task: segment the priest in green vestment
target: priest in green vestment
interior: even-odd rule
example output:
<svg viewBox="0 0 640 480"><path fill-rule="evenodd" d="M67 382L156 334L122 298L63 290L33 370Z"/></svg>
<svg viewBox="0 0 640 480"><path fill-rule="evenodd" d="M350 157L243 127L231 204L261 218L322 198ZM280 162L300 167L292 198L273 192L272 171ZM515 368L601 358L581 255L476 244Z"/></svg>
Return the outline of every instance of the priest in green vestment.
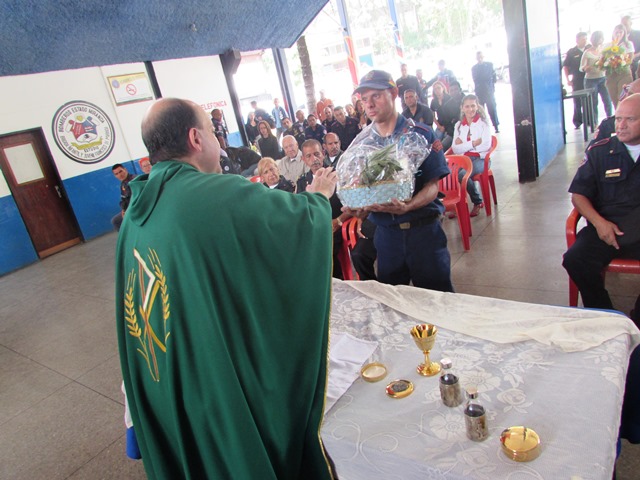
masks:
<svg viewBox="0 0 640 480"><path fill-rule="evenodd" d="M329 459L320 439L327 376L332 250L331 208L328 199L335 189L336 175L328 169L318 173L310 192L298 195L267 189L238 175L220 175L219 148L210 119L197 104L179 99L162 99L153 104L142 121L142 137L154 165L150 174L140 176L130 183L132 197L118 239L116 261L116 299L117 329L124 382L146 473L150 479L332 479Z"/></svg>

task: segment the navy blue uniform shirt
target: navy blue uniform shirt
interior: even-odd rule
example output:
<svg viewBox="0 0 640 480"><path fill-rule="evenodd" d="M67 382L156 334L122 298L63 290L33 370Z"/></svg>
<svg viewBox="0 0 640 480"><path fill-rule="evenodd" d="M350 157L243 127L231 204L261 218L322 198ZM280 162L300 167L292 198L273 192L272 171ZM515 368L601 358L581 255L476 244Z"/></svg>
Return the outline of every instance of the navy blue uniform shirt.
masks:
<svg viewBox="0 0 640 480"><path fill-rule="evenodd" d="M436 140L432 129L426 125L415 122L414 131L422 135L428 142L431 147L431 151L419 168L415 175L415 185L413 197L431 180L443 178L450 173L443 150L442 145L439 140ZM372 212L368 218L375 224L381 226L396 225L401 223L414 221L439 215L444 212L444 207L438 198L437 198L425 206L402 215L395 215L387 213ZM390 139L410 129L411 125L402 115L398 115L395 129Z"/></svg>
<svg viewBox="0 0 640 480"><path fill-rule="evenodd" d="M615 136L595 143L587 150L583 164L579 167L569 188L569 192L583 195L589 199L599 214L608 220L616 223L634 208L640 206L640 166L630 155L625 145Z"/></svg>

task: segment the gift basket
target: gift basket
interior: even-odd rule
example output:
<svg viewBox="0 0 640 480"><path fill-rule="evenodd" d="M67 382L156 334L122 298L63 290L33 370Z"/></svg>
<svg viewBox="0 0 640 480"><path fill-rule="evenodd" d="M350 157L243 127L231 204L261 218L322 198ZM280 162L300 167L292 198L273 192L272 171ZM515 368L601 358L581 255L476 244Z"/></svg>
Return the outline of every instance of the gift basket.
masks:
<svg viewBox="0 0 640 480"><path fill-rule="evenodd" d="M375 204L389 203L394 197L402 201L411 199L414 188L414 175L430 151L430 146L425 138L411 128L391 137L381 138L369 125L353 142L340 158L336 170L338 177L338 195L343 205L352 208L360 208Z"/></svg>

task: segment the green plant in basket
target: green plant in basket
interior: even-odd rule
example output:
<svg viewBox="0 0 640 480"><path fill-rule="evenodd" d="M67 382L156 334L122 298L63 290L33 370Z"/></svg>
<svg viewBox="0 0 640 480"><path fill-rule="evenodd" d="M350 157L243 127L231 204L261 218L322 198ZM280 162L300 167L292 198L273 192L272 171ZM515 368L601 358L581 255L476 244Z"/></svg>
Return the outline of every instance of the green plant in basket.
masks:
<svg viewBox="0 0 640 480"><path fill-rule="evenodd" d="M360 185L365 186L371 186L376 183L380 182L393 180L395 174L403 169L395 157L395 143L383 148L372 153L366 161L366 165L360 177Z"/></svg>

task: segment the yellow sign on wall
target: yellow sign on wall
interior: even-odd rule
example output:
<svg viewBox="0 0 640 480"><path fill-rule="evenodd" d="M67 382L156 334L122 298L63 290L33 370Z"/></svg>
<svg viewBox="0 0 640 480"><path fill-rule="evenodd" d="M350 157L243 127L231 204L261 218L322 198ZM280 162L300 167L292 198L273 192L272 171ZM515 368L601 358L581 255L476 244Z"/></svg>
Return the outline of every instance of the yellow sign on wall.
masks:
<svg viewBox="0 0 640 480"><path fill-rule="evenodd" d="M121 75L107 77L116 105L120 105L142 101L153 100L154 96L148 79L145 72L136 73Z"/></svg>

